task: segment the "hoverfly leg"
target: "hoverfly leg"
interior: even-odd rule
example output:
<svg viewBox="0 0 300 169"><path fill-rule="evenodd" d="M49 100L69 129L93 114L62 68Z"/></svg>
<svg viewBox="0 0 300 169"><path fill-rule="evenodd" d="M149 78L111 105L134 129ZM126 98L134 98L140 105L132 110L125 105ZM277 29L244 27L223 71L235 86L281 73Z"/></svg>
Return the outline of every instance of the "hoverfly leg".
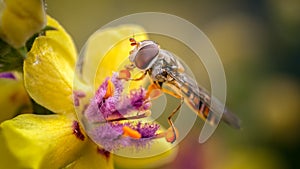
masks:
<svg viewBox="0 0 300 169"><path fill-rule="evenodd" d="M118 78L121 79L126 80L126 81L130 79L131 75L131 71L135 68L135 65L133 64L127 64L129 65L125 65L124 67L125 68L119 71L119 75Z"/></svg>
<svg viewBox="0 0 300 169"><path fill-rule="evenodd" d="M127 81L139 81L143 79L144 79L145 75L146 77L147 71L144 72L142 71L143 74L139 77L134 79L129 77L131 77L130 69L124 69L120 71L119 72L119 77L117 78L122 79L123 79Z"/></svg>
<svg viewBox="0 0 300 169"><path fill-rule="evenodd" d="M127 81L129 78L130 80L131 74L129 71L130 70L124 69L119 71L118 79L122 79Z"/></svg>
<svg viewBox="0 0 300 169"><path fill-rule="evenodd" d="M130 71L134 69L135 67L135 65L133 64L129 64L124 66L126 70Z"/></svg>
<svg viewBox="0 0 300 169"><path fill-rule="evenodd" d="M143 80L146 75L147 75L147 71L143 72L141 73L143 73L140 77L136 78L132 79L134 78L130 78L127 80L134 81L138 81Z"/></svg>
<svg viewBox="0 0 300 169"><path fill-rule="evenodd" d="M161 97L162 92L161 88L157 83L153 82L148 86L146 96L146 98L151 98L149 99L153 100L159 97L160 95Z"/></svg>
<svg viewBox="0 0 300 169"><path fill-rule="evenodd" d="M169 125L170 123L170 128L168 129L165 137L167 141L172 143L175 142L178 136L178 132L172 120L172 118L178 111L181 107L184 101L184 99L185 98L181 97L181 101L177 108L173 110L173 112L169 115L168 120Z"/></svg>
<svg viewBox="0 0 300 169"><path fill-rule="evenodd" d="M176 98L181 99L181 101L177 108L173 110L171 114L170 114L168 118L168 122L170 126L166 132L165 134L165 138L168 142L172 143L175 142L178 136L179 135L177 130L172 120L172 118L178 111L181 107L184 101L184 97L181 96L175 93L174 92L167 89L161 87L161 86L154 82L153 84L157 86L161 91L172 96Z"/></svg>
<svg viewBox="0 0 300 169"><path fill-rule="evenodd" d="M160 89L165 93L170 95L178 99L182 99L183 97L171 91L164 88Z"/></svg>
<svg viewBox="0 0 300 169"><path fill-rule="evenodd" d="M163 88L159 85L157 81L155 81L151 83L148 87L146 97L150 97L152 99L158 98L162 93L165 93L174 97L178 99L179 99L183 98L179 95L175 93L174 92L167 89Z"/></svg>

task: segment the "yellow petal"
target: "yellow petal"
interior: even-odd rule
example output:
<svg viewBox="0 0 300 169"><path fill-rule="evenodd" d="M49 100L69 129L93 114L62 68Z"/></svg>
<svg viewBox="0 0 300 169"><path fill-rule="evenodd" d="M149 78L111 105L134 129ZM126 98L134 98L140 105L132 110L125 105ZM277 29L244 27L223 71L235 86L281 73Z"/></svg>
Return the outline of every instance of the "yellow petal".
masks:
<svg viewBox="0 0 300 169"><path fill-rule="evenodd" d="M81 157L66 167L66 169L98 169L96 168L103 169L113 169L113 159L112 154L110 154L107 152L103 152L103 150L99 149L94 143L90 142L87 147L86 146L83 152L82 150Z"/></svg>
<svg viewBox="0 0 300 169"><path fill-rule="evenodd" d="M85 50L81 52L82 58L84 54L84 57L82 71L83 80L89 84L94 86L96 90L99 86L107 76L111 76L113 71L118 71L121 67L122 63L128 60L129 52L132 48L129 41L129 38L134 36L137 41L148 39L144 33L144 29L139 26L135 25L123 25L118 27L112 28L108 28L98 31L90 37L85 47Z"/></svg>
<svg viewBox="0 0 300 169"><path fill-rule="evenodd" d="M27 113L31 112L31 106L29 97L23 86L23 80L19 79L4 79L0 78L0 111L1 109L0 116L0 122L7 120L12 118L18 114L23 113Z"/></svg>
<svg viewBox="0 0 300 169"><path fill-rule="evenodd" d="M84 138L78 137L79 129L77 129L75 134L74 121L72 118L68 118L62 115L41 115L25 114L16 117L14 119L3 122L0 126L0 130L3 135L9 150L18 160L18 164L23 168L41 168L45 169L50 168L61 168L66 166L72 162L80 156L80 152L86 144L88 139L84 134Z"/></svg>
<svg viewBox="0 0 300 169"><path fill-rule="evenodd" d="M12 154L9 150L5 142L2 132L0 132L0 160L1 168L3 168L18 169L22 167L17 164L19 163L16 163L17 160Z"/></svg>
<svg viewBox="0 0 300 169"><path fill-rule="evenodd" d="M57 28L59 30L51 31L47 31L45 36L41 36L36 39L33 45L31 51L27 55L27 57L24 63L24 76L25 86L28 91L30 95L36 102L50 110L57 113L64 113L73 108L72 90L75 65L76 51L73 43L70 37L55 21L50 18L48 18L50 26Z"/></svg>
<svg viewBox="0 0 300 169"><path fill-rule="evenodd" d="M72 38L64 29L55 19L50 16L47 16L47 25L53 27L57 29L59 31L47 31L46 33L46 37L53 39L58 43L59 43L62 48L67 52L69 56L67 57L72 57L71 59L75 62L71 64L74 64L76 61L77 57L77 53L76 48L72 39Z"/></svg>
<svg viewBox="0 0 300 169"><path fill-rule="evenodd" d="M44 0L29 0L25 1L21 0L5 0L0 2L2 6L2 17L0 13L1 20L0 31L0 37L6 41L11 45L16 48L23 46L28 39L35 33L39 32L45 25L46 21L46 16L44 8Z"/></svg>
<svg viewBox="0 0 300 169"><path fill-rule="evenodd" d="M157 140L152 144L150 148L147 148L134 152L131 150L124 149L120 150L116 153L121 155L114 155L114 161L117 166L122 166L122 168L131 168L129 169L138 168L143 168L146 166L149 168L157 168L157 167L170 162L173 161L177 154L178 148L179 147L173 147L173 145L169 143L163 138L158 140Z"/></svg>

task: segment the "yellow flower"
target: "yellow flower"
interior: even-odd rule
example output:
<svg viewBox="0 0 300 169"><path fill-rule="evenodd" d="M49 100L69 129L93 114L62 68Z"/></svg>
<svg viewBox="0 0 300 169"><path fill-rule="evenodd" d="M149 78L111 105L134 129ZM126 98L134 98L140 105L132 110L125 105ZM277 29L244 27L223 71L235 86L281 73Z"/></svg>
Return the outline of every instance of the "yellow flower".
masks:
<svg viewBox="0 0 300 169"><path fill-rule="evenodd" d="M46 22L46 16L44 6L44 0L29 0L25 1L21 0L0 0L0 38L4 40L9 44L16 48L24 46L26 41L34 34L38 32L45 26Z"/></svg>
<svg viewBox="0 0 300 169"><path fill-rule="evenodd" d="M24 80L25 86L30 96L39 104L53 112L55 114L47 115L25 114L4 122L0 126L0 164L5 168L89 168L113 168L113 163L112 154L90 140L84 130L81 126L74 109L73 98L73 81L75 77L76 90L84 90L87 96L91 96L94 90L92 86L88 86L78 81L75 76L75 64L77 60L75 47L71 38L59 24L53 19L48 16L48 25L58 30L47 31L45 36L39 36L35 41L24 63ZM94 43L90 43L87 47L88 54L84 63L86 64L82 70L86 81L93 82L88 84L92 84L98 86L103 82L106 76L110 75L117 68L119 60L124 60L128 55L130 49L130 45L123 43L114 44L134 33L144 32L140 27L127 25L104 30L98 33L94 38ZM145 164L163 160L169 158L170 152L168 152L155 157L150 157L140 163ZM154 143L154 147L165 149L171 145L163 140ZM107 58L108 55L110 60L102 60L101 66L97 67L101 57ZM107 72L100 72L104 67ZM140 38L147 38L143 34ZM151 148L145 151L153 151ZM94 77L98 78L94 81Z"/></svg>
<svg viewBox="0 0 300 169"><path fill-rule="evenodd" d="M3 72L5 73L0 73L0 108L1 112L0 113L0 122L10 119L21 113L30 113L31 109L30 100L26 91L24 87L22 78L19 73L7 72Z"/></svg>

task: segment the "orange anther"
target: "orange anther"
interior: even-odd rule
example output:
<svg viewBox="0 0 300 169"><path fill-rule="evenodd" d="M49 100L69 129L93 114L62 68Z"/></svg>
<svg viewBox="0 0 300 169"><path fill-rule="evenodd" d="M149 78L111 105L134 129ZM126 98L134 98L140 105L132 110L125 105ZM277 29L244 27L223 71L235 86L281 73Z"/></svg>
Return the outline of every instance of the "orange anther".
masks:
<svg viewBox="0 0 300 169"><path fill-rule="evenodd" d="M123 136L127 136L131 137L135 139L137 139L141 138L141 134L137 131L127 126L124 126L123 129Z"/></svg>
<svg viewBox="0 0 300 169"><path fill-rule="evenodd" d="M109 79L108 82L106 93L104 97L104 99L108 99L107 98L112 96L114 92L114 85L113 84Z"/></svg>

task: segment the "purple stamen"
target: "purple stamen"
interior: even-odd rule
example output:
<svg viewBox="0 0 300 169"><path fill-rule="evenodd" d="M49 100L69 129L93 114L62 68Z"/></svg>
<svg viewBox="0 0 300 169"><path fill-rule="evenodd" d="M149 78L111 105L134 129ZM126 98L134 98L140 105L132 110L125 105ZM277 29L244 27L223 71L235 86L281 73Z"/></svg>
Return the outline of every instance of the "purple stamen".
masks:
<svg viewBox="0 0 300 169"><path fill-rule="evenodd" d="M2 72L4 73L0 73L0 78L3 78L16 80L16 78L14 74L10 72Z"/></svg>
<svg viewBox="0 0 300 169"><path fill-rule="evenodd" d="M148 138L153 137L155 136L157 131L160 127L158 124L151 124L147 123L143 124L140 122L136 125L136 129L142 136L142 138Z"/></svg>
<svg viewBox="0 0 300 169"><path fill-rule="evenodd" d="M160 126L158 124L150 123L143 123L139 121L142 118L146 117L150 114L148 112L151 105L150 101L146 97L146 92L144 88L136 89L130 91L129 94L123 94L123 83L126 82L118 78L118 73L114 73L111 79L107 78L105 80L100 86L95 95L91 100L90 104L87 108L83 114L88 122L92 123L93 126L88 134L93 140L107 151L112 151L124 147L134 147L138 149L145 147L151 144L151 140L155 139L157 136L157 132ZM137 131L141 134L141 138L138 139L123 135L123 126L127 126L133 130ZM113 95L103 98L106 94L109 80L111 81L114 87ZM124 124L123 120L127 120Z"/></svg>
<svg viewBox="0 0 300 169"><path fill-rule="evenodd" d="M146 147L150 145L152 140L156 138L156 133L159 128L159 125L148 124L148 123L138 125L134 122L121 123L117 122L112 122L114 123L107 123L98 126L91 132L92 136L91 136L97 144L100 144L105 150L110 151L118 149L125 147L134 147L138 149ZM123 126L127 126L141 133L142 137L143 138L137 139L129 137L123 136Z"/></svg>

